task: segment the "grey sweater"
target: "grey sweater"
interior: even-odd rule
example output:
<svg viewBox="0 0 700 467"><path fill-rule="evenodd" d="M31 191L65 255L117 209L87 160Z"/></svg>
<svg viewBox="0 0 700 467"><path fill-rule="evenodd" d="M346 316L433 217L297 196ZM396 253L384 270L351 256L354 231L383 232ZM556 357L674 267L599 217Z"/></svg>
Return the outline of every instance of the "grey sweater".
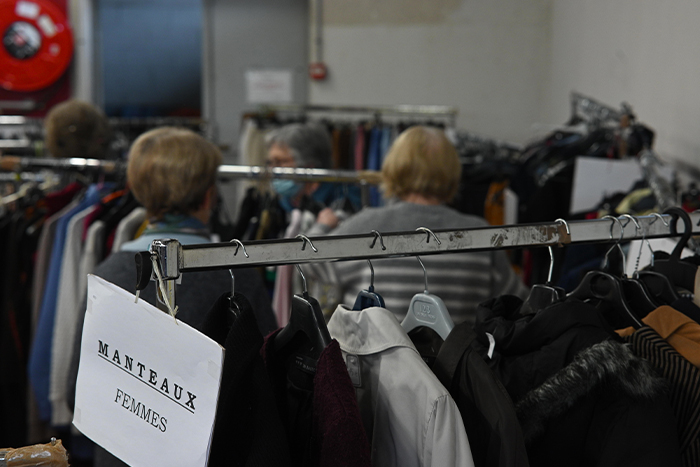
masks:
<svg viewBox="0 0 700 467"><path fill-rule="evenodd" d="M486 299L504 294L513 294L523 297L527 295L527 290L513 270L504 251L486 252L444 254L421 257L427 271L429 292L442 298L455 323L467 321L473 324L477 305ZM381 233L403 231L412 231L419 227L426 227L433 230L446 229L465 229L488 226L487 222L482 218L461 213L444 205L421 205L404 202L397 202L387 206L375 208L366 208L343 222L327 235L341 235L367 233L374 229ZM406 313L413 295L424 291L424 280L423 271L416 259L409 257L382 259L371 261L375 271L375 291L383 297L387 308L402 320ZM305 266L304 270L316 280L338 284L342 290L342 303L352 306L359 291L368 287L370 283L370 270L366 260L329 263L313 263ZM323 233L315 230L308 235L318 235Z"/></svg>

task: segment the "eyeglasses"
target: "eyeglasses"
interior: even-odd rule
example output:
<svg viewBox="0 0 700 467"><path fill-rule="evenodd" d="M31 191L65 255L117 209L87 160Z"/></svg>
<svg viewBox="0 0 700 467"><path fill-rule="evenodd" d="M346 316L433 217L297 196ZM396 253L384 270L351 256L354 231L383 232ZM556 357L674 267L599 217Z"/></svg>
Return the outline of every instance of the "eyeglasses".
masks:
<svg viewBox="0 0 700 467"><path fill-rule="evenodd" d="M293 156L274 156L266 158L266 167L296 167L296 163Z"/></svg>

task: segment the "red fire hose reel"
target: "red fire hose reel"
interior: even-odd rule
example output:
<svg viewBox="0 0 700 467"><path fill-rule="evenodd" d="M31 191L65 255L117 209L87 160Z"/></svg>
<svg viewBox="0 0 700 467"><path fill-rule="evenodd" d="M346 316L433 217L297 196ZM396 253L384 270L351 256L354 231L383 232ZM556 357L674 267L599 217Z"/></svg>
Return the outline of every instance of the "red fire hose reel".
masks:
<svg viewBox="0 0 700 467"><path fill-rule="evenodd" d="M48 0L0 0L0 36L2 40L0 47L0 88L10 91L30 92L42 89L52 84L62 76L70 63L73 53L73 36L65 14L54 4Z"/></svg>

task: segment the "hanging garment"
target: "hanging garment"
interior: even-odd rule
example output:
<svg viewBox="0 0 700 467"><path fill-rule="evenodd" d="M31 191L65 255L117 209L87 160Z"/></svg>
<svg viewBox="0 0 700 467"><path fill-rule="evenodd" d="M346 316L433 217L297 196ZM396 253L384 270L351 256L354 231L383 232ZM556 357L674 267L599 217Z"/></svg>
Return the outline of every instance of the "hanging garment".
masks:
<svg viewBox="0 0 700 467"><path fill-rule="evenodd" d="M137 207L124 217L117 226L112 247L112 251L119 251L123 244L134 239L137 231L146 219L146 209L142 207Z"/></svg>
<svg viewBox="0 0 700 467"><path fill-rule="evenodd" d="M272 305L276 318L278 327L283 327L287 325L291 309L292 283L292 277L294 266L290 265L281 265L277 267L277 273L275 277L274 292L273 291ZM290 222L286 230L284 238L293 238L300 232L302 217L302 212L298 209L293 209L290 215Z"/></svg>
<svg viewBox="0 0 700 467"><path fill-rule="evenodd" d="M41 419L47 421L51 419L51 407L49 399L50 383L51 354L56 307L60 277L60 270L62 262L68 224L73 216L97 202L102 195L97 186L91 186L77 206L71 210L57 221L56 232L53 245L39 319L31 350L28 369L31 383L35 394ZM103 188L107 191L108 187Z"/></svg>
<svg viewBox="0 0 700 467"><path fill-rule="evenodd" d="M665 383L645 361L633 355L629 349L616 339L616 335L601 313L591 305L575 300L557 303L532 315L520 316L521 300L515 297L500 297L483 303L477 313L476 338L472 345L501 381L514 402L525 440L530 466L560 466L563 458L567 466L622 465L630 461L639 466L681 466L680 451L673 412L665 392Z"/></svg>
<svg viewBox="0 0 700 467"><path fill-rule="evenodd" d="M338 342L334 340L323 350L315 366L315 372L309 368L314 364L299 356L292 356L289 361L283 361L275 354L274 340L281 328L266 337L262 353L269 376L274 388L278 409L285 424L293 466L371 466L370 447L362 423L351 381L344 363Z"/></svg>
<svg viewBox="0 0 700 467"><path fill-rule="evenodd" d="M367 156L367 163L366 168L370 170L381 170L381 149L382 129L378 126L374 126L371 130L369 138L369 144ZM370 206L380 206L380 194L378 189L376 186L370 187Z"/></svg>
<svg viewBox="0 0 700 467"><path fill-rule="evenodd" d="M642 319L642 322L653 329L675 349L679 353L692 364L700 368L700 325L689 317L669 306L661 306ZM616 331L620 336L626 337L631 335L636 331L631 327Z"/></svg>
<svg viewBox="0 0 700 467"><path fill-rule="evenodd" d="M677 428L684 467L692 467L700 465L700 370L688 362L655 331L646 325L624 339L629 343L632 350L636 355L648 361L658 370L670 384L669 396L677 422Z"/></svg>
<svg viewBox="0 0 700 467"><path fill-rule="evenodd" d="M355 131L354 158L354 170L359 171L365 169L364 155L365 151L366 142L364 125L360 124L357 127Z"/></svg>
<svg viewBox="0 0 700 467"><path fill-rule="evenodd" d="M209 243L210 239L203 224L195 219L178 216L166 216L173 222L157 224L137 239L122 245L121 251L113 253L95 269L95 274L128 291L134 291L135 281L134 252L147 251L153 240L165 238L174 238L184 245ZM205 316L205 309L209 309L224 290L231 290L231 276L228 270L190 272L184 276L182 282L177 288L178 319L200 330ZM268 295L258 274L248 269L233 269L236 289L244 291L251 304L261 334L269 332L276 327ZM75 399L75 386L77 379L81 342L76 338L70 370L68 394L69 405L73 406ZM122 467L126 465L101 447L96 446L94 467ZM151 281L141 293L140 298L155 306L157 302L155 282ZM79 319L76 335L82 335L83 319ZM84 317L86 306L84 301L79 309Z"/></svg>
<svg viewBox="0 0 700 467"><path fill-rule="evenodd" d="M104 253L102 250L104 243L104 239L106 224L102 221L98 220L88 227L85 239L85 245L80 266L80 277L79 286L80 290L87 286L87 275L94 273L96 267L102 260Z"/></svg>
<svg viewBox="0 0 700 467"><path fill-rule="evenodd" d="M77 321L82 314L78 309L81 303L87 295L87 285L79 275L79 269L82 256L82 235L84 219L93 211L93 205L71 217L66 230L66 237L60 272L59 286L56 304L51 353L50 382L50 389L49 396L52 412L51 421L53 426L68 426L72 421L72 412L67 405L66 394L68 375L74 340L79 337L74 335L77 325Z"/></svg>
<svg viewBox="0 0 700 467"><path fill-rule="evenodd" d="M341 132L340 128L336 127L331 130L332 151L331 154L331 159L332 163L331 168L334 169L341 169L341 150L340 146Z"/></svg>
<svg viewBox="0 0 700 467"><path fill-rule="evenodd" d="M36 221L35 215L30 216L22 209L0 215L0 245L3 267L0 271L0 374L6 375L0 379L0 410L3 414L0 420L0 437L6 445L23 446L26 442L28 420L27 403L27 381L25 377L30 341L31 316L29 312L30 306L32 271L32 258L38 239L38 232L27 234L27 227Z"/></svg>
<svg viewBox="0 0 700 467"><path fill-rule="evenodd" d="M254 312L248 300L241 293L236 293L234 302L239 307L235 316L230 307L230 293L226 293L219 298L207 314L202 327L203 333L216 341L226 349L216 413L214 429L211 441L208 465L212 467L225 466L286 466L292 464L283 424L276 406L273 390L260 353L264 340L258 329Z"/></svg>
<svg viewBox="0 0 700 467"><path fill-rule="evenodd" d="M386 467L439 466L474 466L471 450L459 410L449 393L423 361L393 313L386 309L374 307L354 312L341 304L333 314L328 324L329 332L339 343L354 385L364 428L371 443L373 465Z"/></svg>
<svg viewBox="0 0 700 467"><path fill-rule="evenodd" d="M43 296L56 230L58 220L77 206L79 200L75 200L56 213L45 221L40 235L36 258L35 272L32 285L32 335L34 335L39 319Z"/></svg>
<svg viewBox="0 0 700 467"><path fill-rule="evenodd" d="M476 336L466 322L454 328L440 348L432 368L439 380L450 392L457 404L469 439L475 467L527 467L529 464L523 436L513 403L505 389L481 357L470 346Z"/></svg>

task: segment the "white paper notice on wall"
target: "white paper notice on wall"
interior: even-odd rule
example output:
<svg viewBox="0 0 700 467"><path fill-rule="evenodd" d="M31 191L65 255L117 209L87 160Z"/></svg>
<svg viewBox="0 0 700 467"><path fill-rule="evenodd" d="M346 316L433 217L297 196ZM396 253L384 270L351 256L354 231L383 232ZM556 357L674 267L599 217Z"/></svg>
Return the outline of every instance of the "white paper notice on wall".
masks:
<svg viewBox="0 0 700 467"><path fill-rule="evenodd" d="M77 383L75 412L73 423L83 434L132 467L162 465L206 466L219 391L224 352L220 345L186 324L178 321L142 300L135 303L134 295L94 275L88 276L88 304L85 318Z"/></svg>
<svg viewBox="0 0 700 467"><path fill-rule="evenodd" d="M247 99L248 103L260 104L291 103L293 99L293 74L292 70L287 70L279 69L271 70L250 70L246 71L246 79Z"/></svg>

